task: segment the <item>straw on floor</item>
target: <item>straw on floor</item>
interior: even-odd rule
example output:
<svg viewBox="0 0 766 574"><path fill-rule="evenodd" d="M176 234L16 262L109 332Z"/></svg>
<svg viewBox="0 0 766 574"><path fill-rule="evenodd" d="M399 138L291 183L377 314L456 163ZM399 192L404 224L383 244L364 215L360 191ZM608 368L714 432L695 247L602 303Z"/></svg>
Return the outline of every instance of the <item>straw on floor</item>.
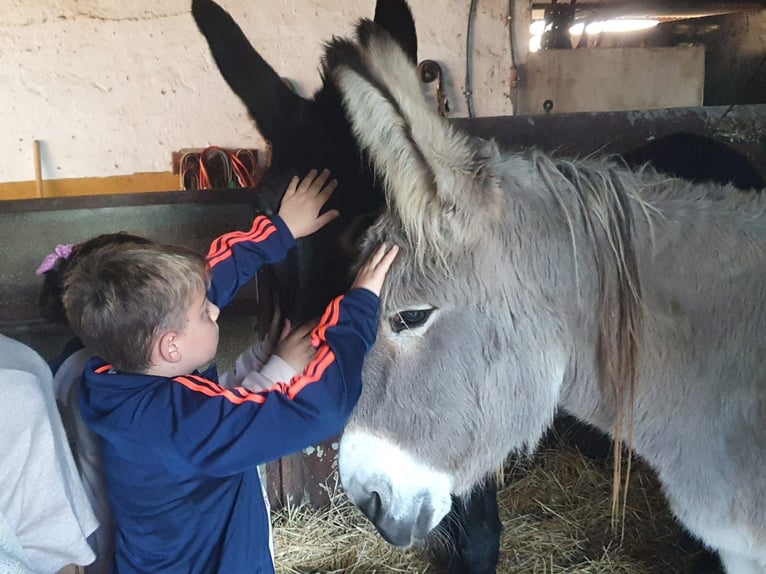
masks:
<svg viewBox="0 0 766 574"><path fill-rule="evenodd" d="M653 473L639 461L634 461L622 536L610 529L612 471L610 462L587 459L570 446L558 441L526 461L516 463L505 472L503 487L498 498L503 526L499 574L664 574L687 572L692 556L681 548L682 531L670 514ZM335 493L331 508L319 511L304 507L288 507L274 514L275 558L279 574L336 573L372 574L377 573L439 573L444 571L432 561L424 549L401 551L385 543L366 519L341 493Z"/></svg>

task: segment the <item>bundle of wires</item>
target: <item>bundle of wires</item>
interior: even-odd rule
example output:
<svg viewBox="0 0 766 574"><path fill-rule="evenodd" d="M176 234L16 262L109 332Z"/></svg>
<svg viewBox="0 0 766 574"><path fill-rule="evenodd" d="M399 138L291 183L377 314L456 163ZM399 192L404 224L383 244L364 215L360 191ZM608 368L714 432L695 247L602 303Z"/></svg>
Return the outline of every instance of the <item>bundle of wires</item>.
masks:
<svg viewBox="0 0 766 574"><path fill-rule="evenodd" d="M253 151L246 149L231 150L215 146L210 146L199 152L191 152L184 155L180 163L181 180L184 189L226 189L231 188L254 187L256 182L257 156Z"/></svg>

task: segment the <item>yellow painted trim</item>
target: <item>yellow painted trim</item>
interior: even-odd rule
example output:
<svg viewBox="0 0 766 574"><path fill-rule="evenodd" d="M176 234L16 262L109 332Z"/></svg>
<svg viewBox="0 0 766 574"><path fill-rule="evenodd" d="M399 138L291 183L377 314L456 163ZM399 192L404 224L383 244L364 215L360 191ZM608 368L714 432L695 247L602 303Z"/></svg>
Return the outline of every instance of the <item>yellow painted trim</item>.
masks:
<svg viewBox="0 0 766 574"><path fill-rule="evenodd" d="M179 175L171 172L144 172L129 175L89 178L79 178L44 180L42 184L42 196L47 198L58 197L80 196L180 190L180 184ZM39 197L34 181L0 183L0 200L33 199Z"/></svg>

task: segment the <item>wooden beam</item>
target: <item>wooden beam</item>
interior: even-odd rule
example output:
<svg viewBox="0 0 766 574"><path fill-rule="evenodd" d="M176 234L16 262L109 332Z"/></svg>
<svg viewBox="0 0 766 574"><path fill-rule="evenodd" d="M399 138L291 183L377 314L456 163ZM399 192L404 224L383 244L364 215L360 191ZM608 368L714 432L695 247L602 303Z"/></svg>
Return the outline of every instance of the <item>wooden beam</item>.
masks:
<svg viewBox="0 0 766 574"><path fill-rule="evenodd" d="M179 176L170 172L144 172L134 174L105 177L85 178L53 179L46 180L42 189L42 197L48 198L57 197L86 196L146 192L181 190ZM0 183L0 200L32 199L38 197L38 181L29 181Z"/></svg>

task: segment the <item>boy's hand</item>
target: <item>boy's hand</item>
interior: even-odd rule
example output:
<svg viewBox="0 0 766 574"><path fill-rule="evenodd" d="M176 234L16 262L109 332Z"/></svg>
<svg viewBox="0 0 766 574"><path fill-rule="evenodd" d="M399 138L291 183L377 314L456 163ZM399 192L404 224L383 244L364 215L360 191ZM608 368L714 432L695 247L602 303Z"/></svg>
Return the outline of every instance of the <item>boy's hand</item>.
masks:
<svg viewBox="0 0 766 574"><path fill-rule="evenodd" d="M285 323L281 336L274 353L301 374L308 364L314 357L316 353L316 349L311 345L311 332L318 323L318 319L313 320L306 323L291 331L291 326L288 318Z"/></svg>
<svg viewBox="0 0 766 574"><path fill-rule="evenodd" d="M362 266L359 270L351 288L366 288L379 296L385 278L397 254L399 249L397 245L393 245L389 248L387 244L383 243L375 251Z"/></svg>
<svg viewBox="0 0 766 574"><path fill-rule="evenodd" d="M337 180L327 181L331 172L325 169L318 176L316 170L312 169L301 181L296 175L292 179L285 193L278 213L289 229L295 239L312 234L339 215L337 210L330 210L320 215L319 212L328 200L337 186Z"/></svg>

